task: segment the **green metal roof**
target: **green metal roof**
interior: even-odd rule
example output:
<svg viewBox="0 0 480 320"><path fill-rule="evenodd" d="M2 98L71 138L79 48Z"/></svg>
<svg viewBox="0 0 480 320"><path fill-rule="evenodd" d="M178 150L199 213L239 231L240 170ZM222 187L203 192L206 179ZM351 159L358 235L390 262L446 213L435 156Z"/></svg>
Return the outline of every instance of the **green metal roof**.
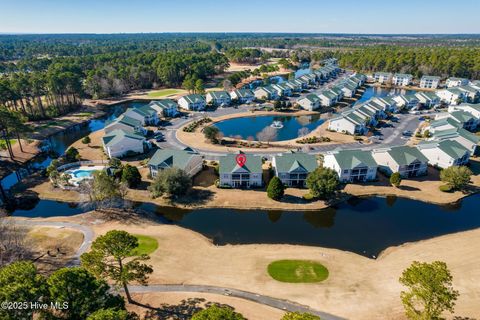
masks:
<svg viewBox="0 0 480 320"><path fill-rule="evenodd" d="M418 92L414 95L418 97L420 95L428 99L433 100L437 100L440 98L434 93L436 92L425 91L423 92Z"/></svg>
<svg viewBox="0 0 480 320"><path fill-rule="evenodd" d="M181 97L183 98L189 103L205 103L205 99L202 95L198 94L191 94Z"/></svg>
<svg viewBox="0 0 480 320"><path fill-rule="evenodd" d="M171 167L175 167L180 169L185 170L192 158L200 156L195 152L185 150L167 149L160 149L162 150L157 150L148 163L149 166L161 166L166 168Z"/></svg>
<svg viewBox="0 0 480 320"><path fill-rule="evenodd" d="M174 101L170 99L161 99L163 100L158 100L150 102L149 106L154 105L155 105L163 109L177 108L178 106L178 104Z"/></svg>
<svg viewBox="0 0 480 320"><path fill-rule="evenodd" d="M142 136L134 133L129 133L125 131L120 129L117 129L112 131L106 135L102 138L103 143L107 146L115 145L115 144L120 142L125 138L138 140L142 141L146 139Z"/></svg>
<svg viewBox="0 0 480 320"><path fill-rule="evenodd" d="M404 146L398 146L390 148L387 152L394 159L397 164L401 166L410 164L417 160L421 162L427 162L428 160L418 149L414 147Z"/></svg>
<svg viewBox="0 0 480 320"><path fill-rule="evenodd" d="M451 88L445 89L447 91L453 94L459 95L463 95L463 91L462 91L456 87Z"/></svg>
<svg viewBox="0 0 480 320"><path fill-rule="evenodd" d="M466 86L462 86L456 87L461 90L468 91L470 93L475 93L475 94L480 91L468 85L464 85Z"/></svg>
<svg viewBox="0 0 480 320"><path fill-rule="evenodd" d="M352 112L348 113L349 114L344 115L344 118L354 123L355 124L360 125L364 125L366 120L356 114Z"/></svg>
<svg viewBox="0 0 480 320"><path fill-rule="evenodd" d="M423 75L421 79L424 80L440 80L440 77L436 76L429 76L425 75L424 77Z"/></svg>
<svg viewBox="0 0 480 320"><path fill-rule="evenodd" d="M337 162L342 170L347 169L353 169L360 166L377 167L377 163L373 158L370 151L356 150L342 150L331 153L335 158Z"/></svg>
<svg viewBox="0 0 480 320"><path fill-rule="evenodd" d="M456 106L457 108L460 107L470 107L478 111L480 111L480 104L476 104L464 103L459 104L461 105Z"/></svg>
<svg viewBox="0 0 480 320"><path fill-rule="evenodd" d="M249 89L239 89L234 91L238 97L245 98L249 98L254 96L253 92Z"/></svg>
<svg viewBox="0 0 480 320"><path fill-rule="evenodd" d="M460 127L460 123L450 118L442 118L442 119L431 121L429 125L430 125L430 127L434 128L449 124L455 127Z"/></svg>
<svg viewBox="0 0 480 320"><path fill-rule="evenodd" d="M467 122L472 119L475 119L472 114L462 111L454 111L450 113L450 116L456 120L461 123Z"/></svg>
<svg viewBox="0 0 480 320"><path fill-rule="evenodd" d="M141 121L138 120L127 116L124 114L122 114L116 119L108 123L106 126L109 126L115 123L120 123L133 127L138 127L142 126L142 125Z"/></svg>
<svg viewBox="0 0 480 320"><path fill-rule="evenodd" d="M279 172L312 172L318 167L316 157L313 155L302 153L297 153L291 152L293 153L285 153L280 156L275 156L276 170Z"/></svg>
<svg viewBox="0 0 480 320"><path fill-rule="evenodd" d="M262 173L262 160L260 156L256 156L248 154L245 154L247 160L244 166L240 167L237 163L236 158L237 154L228 154L228 155L221 157L219 163L219 173L232 173L237 170L241 168L245 169L247 172L254 173Z"/></svg>
<svg viewBox="0 0 480 320"><path fill-rule="evenodd" d="M311 102L314 103L320 100L318 96L314 94L310 94L306 95L303 99L306 99Z"/></svg>
<svg viewBox="0 0 480 320"><path fill-rule="evenodd" d="M333 92L328 90L324 91L323 91L318 95L322 96L322 95L328 98L329 99L334 99L338 96Z"/></svg>
<svg viewBox="0 0 480 320"><path fill-rule="evenodd" d="M136 113L143 117L148 117L153 115L157 112L148 105L145 105L137 108L128 108L127 111L131 111Z"/></svg>
<svg viewBox="0 0 480 320"><path fill-rule="evenodd" d="M214 99L230 99L230 95L225 91L212 91L207 93L207 95L209 95Z"/></svg>
<svg viewBox="0 0 480 320"><path fill-rule="evenodd" d="M394 77L404 77L410 78L414 77L410 74L396 73L395 72Z"/></svg>
<svg viewBox="0 0 480 320"><path fill-rule="evenodd" d="M274 90L272 86L268 86L264 87L259 87L255 89L255 91L259 91L262 90L267 93L270 94L276 94L276 90Z"/></svg>
<svg viewBox="0 0 480 320"><path fill-rule="evenodd" d="M418 145L420 146L418 146L421 151L422 148L429 147L436 147L438 148L449 156L455 159L457 159L463 157L467 151L469 150L455 140L443 140L439 142L423 142Z"/></svg>
<svg viewBox="0 0 480 320"><path fill-rule="evenodd" d="M459 129L451 129L439 131L437 131L433 134L433 138L441 140L453 138L460 136L469 141L473 143L478 144L480 140L480 137L462 128L457 128Z"/></svg>

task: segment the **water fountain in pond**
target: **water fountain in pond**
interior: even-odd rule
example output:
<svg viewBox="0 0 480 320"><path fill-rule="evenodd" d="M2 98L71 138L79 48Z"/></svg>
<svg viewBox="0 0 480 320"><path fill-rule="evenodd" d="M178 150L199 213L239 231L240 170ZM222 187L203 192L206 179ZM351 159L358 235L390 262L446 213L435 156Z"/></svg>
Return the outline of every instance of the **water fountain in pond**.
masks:
<svg viewBox="0 0 480 320"><path fill-rule="evenodd" d="M279 129L283 128L283 125L281 121L272 121L274 122L270 125L272 128Z"/></svg>

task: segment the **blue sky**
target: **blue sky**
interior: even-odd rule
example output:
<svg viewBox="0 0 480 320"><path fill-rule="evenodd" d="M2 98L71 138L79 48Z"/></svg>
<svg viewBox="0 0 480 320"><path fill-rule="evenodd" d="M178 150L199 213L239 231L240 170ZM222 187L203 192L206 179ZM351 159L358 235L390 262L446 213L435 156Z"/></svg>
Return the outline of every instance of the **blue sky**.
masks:
<svg viewBox="0 0 480 320"><path fill-rule="evenodd" d="M0 33L125 33L148 32L295 32L328 33L480 33L480 0L366 0L362 1L346 0L231 0L227 1L201 0L114 0L0 0Z"/></svg>

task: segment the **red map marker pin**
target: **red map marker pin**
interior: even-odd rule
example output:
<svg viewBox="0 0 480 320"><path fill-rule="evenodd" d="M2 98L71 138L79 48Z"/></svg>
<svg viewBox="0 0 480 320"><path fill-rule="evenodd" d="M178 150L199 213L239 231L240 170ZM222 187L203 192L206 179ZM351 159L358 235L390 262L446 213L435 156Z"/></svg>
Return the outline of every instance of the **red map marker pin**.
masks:
<svg viewBox="0 0 480 320"><path fill-rule="evenodd" d="M244 154L238 154L235 159L236 159L237 164L241 167L243 167L247 161L246 155Z"/></svg>

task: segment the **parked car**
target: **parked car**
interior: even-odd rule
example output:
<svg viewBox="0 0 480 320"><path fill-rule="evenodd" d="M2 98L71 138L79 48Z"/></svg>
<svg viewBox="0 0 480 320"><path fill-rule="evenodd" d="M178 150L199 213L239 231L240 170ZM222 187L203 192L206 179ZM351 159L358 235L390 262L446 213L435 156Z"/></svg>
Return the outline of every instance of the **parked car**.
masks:
<svg viewBox="0 0 480 320"><path fill-rule="evenodd" d="M410 130L405 130L407 131L403 131L402 134L404 136L412 136L413 132Z"/></svg>

